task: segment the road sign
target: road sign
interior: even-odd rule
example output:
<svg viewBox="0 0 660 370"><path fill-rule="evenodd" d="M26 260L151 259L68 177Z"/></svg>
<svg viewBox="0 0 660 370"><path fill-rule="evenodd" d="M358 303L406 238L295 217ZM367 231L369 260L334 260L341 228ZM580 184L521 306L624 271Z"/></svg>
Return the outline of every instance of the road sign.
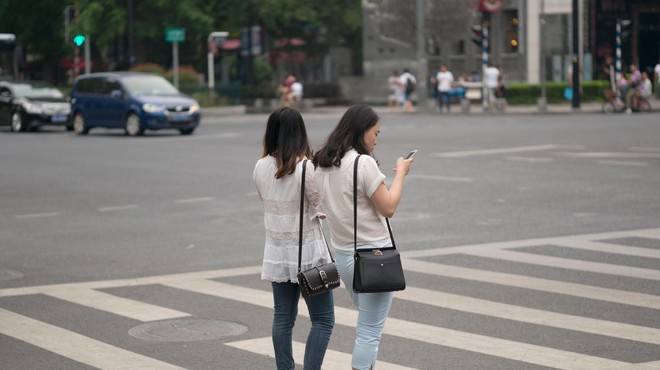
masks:
<svg viewBox="0 0 660 370"><path fill-rule="evenodd" d="M165 38L167 42L183 42L185 39L185 29L183 28L171 28L171 27L166 29L166 38Z"/></svg>

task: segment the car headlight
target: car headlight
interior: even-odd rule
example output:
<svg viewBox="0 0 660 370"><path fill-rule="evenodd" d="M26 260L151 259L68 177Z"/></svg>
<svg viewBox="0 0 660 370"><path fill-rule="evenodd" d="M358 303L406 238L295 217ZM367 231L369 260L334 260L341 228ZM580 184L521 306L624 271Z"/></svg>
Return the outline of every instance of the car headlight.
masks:
<svg viewBox="0 0 660 370"><path fill-rule="evenodd" d="M32 114L42 114L43 110L41 105L27 102L23 104L24 109L29 113Z"/></svg>
<svg viewBox="0 0 660 370"><path fill-rule="evenodd" d="M166 113L166 108L160 105L150 104L151 103L147 103L142 106L142 107L145 112L150 113Z"/></svg>
<svg viewBox="0 0 660 370"><path fill-rule="evenodd" d="M190 110L189 111L191 114L199 111L200 110L200 106L198 104L194 104L190 106Z"/></svg>

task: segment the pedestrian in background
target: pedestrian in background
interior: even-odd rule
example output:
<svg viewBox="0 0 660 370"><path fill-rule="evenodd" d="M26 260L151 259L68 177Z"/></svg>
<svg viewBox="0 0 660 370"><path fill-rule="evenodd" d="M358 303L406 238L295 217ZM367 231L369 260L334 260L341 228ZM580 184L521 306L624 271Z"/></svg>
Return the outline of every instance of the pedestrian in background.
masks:
<svg viewBox="0 0 660 370"><path fill-rule="evenodd" d="M404 69L404 71L399 78L399 82L403 89L403 100L402 104L405 112L413 112L414 109L411 98L412 93L415 91L416 85L416 80L414 76L407 70L409 69Z"/></svg>
<svg viewBox="0 0 660 370"><path fill-rule="evenodd" d="M490 63L489 63L487 68L485 69L483 82L486 87L485 92L486 90L485 102L484 106L486 111L492 110L495 106L496 94L496 90L498 86L499 82L500 71Z"/></svg>
<svg viewBox="0 0 660 370"><path fill-rule="evenodd" d="M435 77L437 85L439 109L441 113L444 107L446 107L446 111L450 113L450 100L451 86L454 81L454 75L449 71L445 65L441 65L438 72Z"/></svg>
<svg viewBox="0 0 660 370"><path fill-rule="evenodd" d="M660 61L659 61L654 68L654 82L656 94L656 98L660 99Z"/></svg>
<svg viewBox="0 0 660 370"><path fill-rule="evenodd" d="M625 95L626 110L625 112L629 114L632 113L632 109L635 97L640 95L641 87L642 76L640 72L635 64L630 64L630 70L631 74L627 81L627 89Z"/></svg>
<svg viewBox="0 0 660 370"><path fill-rule="evenodd" d="M274 307L272 335L277 370L296 369L292 351L292 333L297 314L300 291L297 277L299 249L299 208L301 193L302 161L312 155L302 115L293 108L282 107L272 112L268 120L263 142L262 158L257 161L253 174L253 180L264 208L265 243L261 279L270 281L273 293ZM320 219L325 217L320 196L315 183L313 166L307 164L305 182L305 211L303 225L303 249L301 265L302 271L330 262L331 258L320 230ZM305 298L312 326L306 341L304 360L304 370L320 370L334 325L334 304L332 291Z"/></svg>
<svg viewBox="0 0 660 370"><path fill-rule="evenodd" d="M301 107L303 96L303 86L302 84L294 74L293 76L293 82L291 85L291 105L297 109Z"/></svg>
<svg viewBox="0 0 660 370"><path fill-rule="evenodd" d="M397 70L393 70L387 81L388 91L388 98L387 105L390 110L393 110L399 106L400 104L402 92L401 86L399 80L399 74Z"/></svg>
<svg viewBox="0 0 660 370"><path fill-rule="evenodd" d="M355 105L347 110L314 157L316 172L315 180L323 196L323 203L328 212L328 223L330 227L332 245L336 252L335 257L341 278L354 305L358 310L355 341L351 365L353 369L364 370L375 368L379 344L385 323L393 298L393 292L379 293L357 293L353 291L354 261L354 221L353 186L354 162L359 155L357 178L357 244L358 248L386 248L392 246L385 218L393 216L399 204L403 192L404 180L412 165L412 159L397 158L394 169L395 175L389 191L384 181L386 176L382 174L373 155L381 125L379 117L372 108L366 105Z"/></svg>

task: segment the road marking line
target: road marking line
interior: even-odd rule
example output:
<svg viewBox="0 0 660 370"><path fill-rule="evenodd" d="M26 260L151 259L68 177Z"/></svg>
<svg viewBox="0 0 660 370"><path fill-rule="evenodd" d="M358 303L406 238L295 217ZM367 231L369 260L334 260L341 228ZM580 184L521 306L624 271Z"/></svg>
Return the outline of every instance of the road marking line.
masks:
<svg viewBox="0 0 660 370"><path fill-rule="evenodd" d="M56 212L50 212L46 213L38 213L30 214L16 215L15 218L18 219L30 219L37 218L52 217L60 215L60 213Z"/></svg>
<svg viewBox="0 0 660 370"><path fill-rule="evenodd" d="M626 149L630 151L647 152L660 152L660 147L630 147Z"/></svg>
<svg viewBox="0 0 660 370"><path fill-rule="evenodd" d="M384 330L384 334L474 352L560 369L574 369L581 368L588 369L627 365L628 363L530 344L458 331L394 318L388 318ZM171 281L164 285L175 288L247 303L272 309L272 296L270 292L249 288L239 287L213 281ZM335 320L336 324L354 327L357 321L357 311L341 307L335 307ZM304 302L300 302L299 315L309 316Z"/></svg>
<svg viewBox="0 0 660 370"><path fill-rule="evenodd" d="M136 205L126 205L122 206L116 206L104 207L98 208L98 212L110 212L126 210L138 208L138 206Z"/></svg>
<svg viewBox="0 0 660 370"><path fill-rule="evenodd" d="M555 244L565 247L575 249L586 250L616 254L631 256L653 258L660 259L660 250L614 244L604 243L593 241L583 240L579 239L565 239ZM658 264L660 265L660 260Z"/></svg>
<svg viewBox="0 0 660 370"><path fill-rule="evenodd" d="M553 158L537 157L522 157L510 156L506 156L505 159L512 161L528 163L547 163L552 162L555 160Z"/></svg>
<svg viewBox="0 0 660 370"><path fill-rule="evenodd" d="M660 158L660 153L641 153L619 152L593 152L579 153L563 152L556 154L568 157L591 158Z"/></svg>
<svg viewBox="0 0 660 370"><path fill-rule="evenodd" d="M197 198L191 198L175 200L174 203L181 204L190 203L194 203L211 201L215 198L212 197L201 197Z"/></svg>
<svg viewBox="0 0 660 370"><path fill-rule="evenodd" d="M581 298L597 300L653 309L658 309L660 305L660 297L648 294L624 291L566 282L512 274L473 269L410 259L405 258L403 262L404 270L431 275L448 277L527 289L572 296Z"/></svg>
<svg viewBox="0 0 660 370"><path fill-rule="evenodd" d="M271 337L259 338L239 341L224 344L235 348L264 356L274 358L274 351ZM322 369L325 370L344 370L350 368L352 355L328 349L325 354ZM293 340L293 356L297 364L304 364L300 360L304 359L305 344ZM393 364L378 360L377 365L377 369L396 370L412 370L413 368Z"/></svg>
<svg viewBox="0 0 660 370"><path fill-rule="evenodd" d="M448 177L444 176L426 175L408 175L407 178L411 178L426 179L442 181L457 182L472 182L475 180L471 178L459 177Z"/></svg>
<svg viewBox="0 0 660 370"><path fill-rule="evenodd" d="M212 279L228 277L234 277L261 273L261 265L251 266L227 269L165 275L154 276L139 278L126 279L106 280L76 283L70 283L23 287L0 289L0 297L4 297L37 294L49 294L49 292L54 292L72 289L97 289L127 287L160 284L165 282L183 280Z"/></svg>
<svg viewBox="0 0 660 370"><path fill-rule="evenodd" d="M641 326L589 318L589 317L571 315L512 305L486 300L412 287L407 287L404 291L398 292L396 297L405 300L432 306L520 322L588 333L660 345L660 330Z"/></svg>
<svg viewBox="0 0 660 370"><path fill-rule="evenodd" d="M624 161L604 160L600 160L596 163L603 165L627 166L635 166L639 167L648 166L649 162L629 161Z"/></svg>
<svg viewBox="0 0 660 370"><path fill-rule="evenodd" d="M450 157L454 158L496 154L518 153L525 152L541 151L556 149L559 147L556 145L537 145L535 146L529 146L517 147L503 148L489 149L479 150L459 151L453 152L435 153L431 153L430 156L435 157Z"/></svg>
<svg viewBox="0 0 660 370"><path fill-rule="evenodd" d="M105 369L115 370L136 369L183 369L183 368L117 347L108 344L59 327L35 320L0 308L0 333L14 338L89 366Z"/></svg>
<svg viewBox="0 0 660 370"><path fill-rule="evenodd" d="M68 290L49 291L47 295L77 304L118 315L145 322L177 318L191 316L187 313L174 310L113 295L89 289L66 289Z"/></svg>
<svg viewBox="0 0 660 370"><path fill-rule="evenodd" d="M479 251L475 250L464 253L471 255L495 259L535 265L580 271L598 273L642 279L660 281L660 270L656 270L634 267L616 265L557 257L545 256L536 254L503 250Z"/></svg>

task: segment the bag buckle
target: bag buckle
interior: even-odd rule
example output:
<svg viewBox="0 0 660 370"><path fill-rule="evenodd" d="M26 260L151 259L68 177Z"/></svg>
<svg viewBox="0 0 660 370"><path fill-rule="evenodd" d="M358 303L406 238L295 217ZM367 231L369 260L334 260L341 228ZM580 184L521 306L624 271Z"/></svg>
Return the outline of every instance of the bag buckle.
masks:
<svg viewBox="0 0 660 370"><path fill-rule="evenodd" d="M381 250L377 249L373 250L374 255L378 256L382 256L383 254Z"/></svg>
<svg viewBox="0 0 660 370"><path fill-rule="evenodd" d="M323 282L327 281L327 275L325 271L321 270L319 270L319 272L320 276Z"/></svg>

